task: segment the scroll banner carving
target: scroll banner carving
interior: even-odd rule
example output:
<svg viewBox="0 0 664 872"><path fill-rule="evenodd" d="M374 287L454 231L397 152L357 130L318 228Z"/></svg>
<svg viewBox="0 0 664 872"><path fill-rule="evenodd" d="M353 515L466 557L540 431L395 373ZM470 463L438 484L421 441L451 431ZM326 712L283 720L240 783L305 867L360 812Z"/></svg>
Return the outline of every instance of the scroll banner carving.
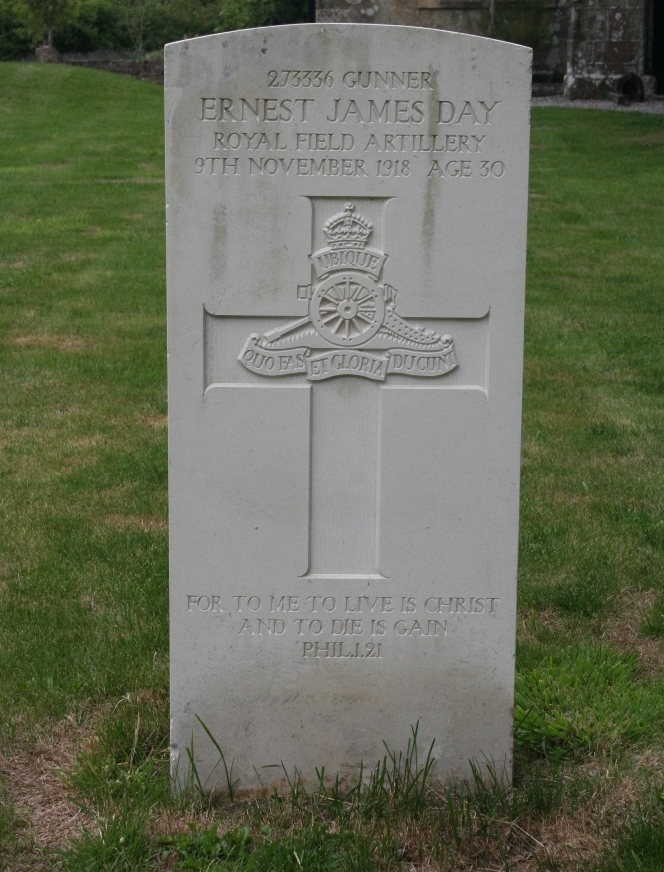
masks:
<svg viewBox="0 0 664 872"><path fill-rule="evenodd" d="M324 248L310 256L318 280L322 279L332 272L347 269L354 269L364 271L378 279L388 255L374 249L367 249L361 250L349 249L345 251L330 250L330 248Z"/></svg>
<svg viewBox="0 0 664 872"><path fill-rule="evenodd" d="M391 285L378 283L387 255L379 250L366 247L374 226L357 212L354 203L346 203L344 211L331 217L322 228L329 245L314 252L310 257L318 283L311 290L308 315L267 333L250 335L238 358L245 368L259 375L271 377L305 374L310 381L321 381L334 377L348 375L382 381L390 374L430 378L443 376L457 367L453 338L405 321L396 311L397 292Z"/></svg>
<svg viewBox="0 0 664 872"><path fill-rule="evenodd" d="M293 374L305 374L310 381L321 381L335 376L348 375L359 376L382 382L390 373L423 377L436 377L446 374L457 366L453 347L434 353L395 350L378 354L366 351L329 351L312 355L312 349L303 347L280 350L271 349L260 344L261 337L253 335L246 342L239 359L247 369L257 374L267 376L284 376Z"/></svg>

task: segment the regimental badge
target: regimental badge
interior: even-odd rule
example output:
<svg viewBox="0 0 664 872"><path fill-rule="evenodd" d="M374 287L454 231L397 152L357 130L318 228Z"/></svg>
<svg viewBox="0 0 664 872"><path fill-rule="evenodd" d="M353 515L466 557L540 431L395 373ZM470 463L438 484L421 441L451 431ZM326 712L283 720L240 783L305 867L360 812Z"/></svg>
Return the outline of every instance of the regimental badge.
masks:
<svg viewBox="0 0 664 872"><path fill-rule="evenodd" d="M240 362L248 369L261 375L278 376L306 373L308 380L318 381L337 376L352 375L382 381L391 373L420 377L440 377L458 367L452 337L411 323L397 313L397 290L380 280L387 254L368 245L374 229L370 221L358 214L354 203L348 202L341 213L334 215L325 222L323 232L327 245L310 255L316 282L308 289L309 311L306 316L263 334L250 334L239 356Z"/></svg>

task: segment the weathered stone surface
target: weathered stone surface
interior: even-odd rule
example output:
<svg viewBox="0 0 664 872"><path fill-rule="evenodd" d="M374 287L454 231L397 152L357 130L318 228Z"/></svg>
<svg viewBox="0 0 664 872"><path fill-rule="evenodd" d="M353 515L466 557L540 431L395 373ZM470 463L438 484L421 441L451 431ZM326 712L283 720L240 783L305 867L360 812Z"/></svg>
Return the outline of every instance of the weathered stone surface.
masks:
<svg viewBox="0 0 664 872"><path fill-rule="evenodd" d="M623 76L636 73L642 80L641 88L664 92L664 31L658 4L652 10L646 0L513 0L493 2L489 0L316 0L317 20L408 25L438 28L498 38L532 46L534 50L534 82L565 82L565 93L570 97L600 97L615 89ZM655 75L655 84L646 84L647 75ZM622 49L610 48L612 43L622 43Z"/></svg>
<svg viewBox="0 0 664 872"><path fill-rule="evenodd" d="M280 783L286 770L313 780L316 767L354 779L361 764L372 767L388 747L402 748L416 723L423 746L434 740L438 779L468 774L471 758L510 772L517 556L520 419L528 158L529 49L459 34L411 28L328 24L270 28L194 39L166 47L166 100L168 233L172 728L174 772L180 782L187 777L189 747L207 789L225 788L225 775L205 726L222 749L236 785L247 790Z"/></svg>
<svg viewBox="0 0 664 872"><path fill-rule="evenodd" d="M35 56L38 63L62 63L62 57L55 47L47 45L41 45L35 51Z"/></svg>

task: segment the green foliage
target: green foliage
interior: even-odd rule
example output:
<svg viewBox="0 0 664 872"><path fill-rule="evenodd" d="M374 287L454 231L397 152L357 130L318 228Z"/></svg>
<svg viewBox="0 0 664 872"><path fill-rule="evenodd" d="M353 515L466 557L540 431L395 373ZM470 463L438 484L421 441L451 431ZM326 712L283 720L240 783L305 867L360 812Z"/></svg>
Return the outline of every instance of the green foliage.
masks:
<svg viewBox="0 0 664 872"><path fill-rule="evenodd" d="M424 811L428 800L429 787L435 762L433 741L421 761L418 739L418 724L411 729L411 736L408 740L405 752L396 752L386 746L386 754L373 771L366 787L363 782L361 773L356 786L356 791L367 814L376 817L385 816L389 810L406 813L416 818ZM320 780L325 780L322 772ZM338 790L336 796L338 801Z"/></svg>
<svg viewBox="0 0 664 872"><path fill-rule="evenodd" d="M226 31L281 24L299 23L308 21L308 5L307 0L222 0L218 31Z"/></svg>
<svg viewBox="0 0 664 872"><path fill-rule="evenodd" d="M38 40L45 39L47 45L52 46L54 33L73 13L74 0L17 0L15 9L18 16L34 33Z"/></svg>
<svg viewBox="0 0 664 872"><path fill-rule="evenodd" d="M62 868L66 872L135 872L151 869L151 857L153 850L146 828L146 822L141 810L133 810L125 806L116 814L101 821L94 830L84 829L81 835L72 842L68 850L62 853Z"/></svg>
<svg viewBox="0 0 664 872"><path fill-rule="evenodd" d="M655 230L664 188L664 141L661 117L653 125L646 114L616 117L616 113L544 109L533 112L522 468L520 607L540 611L553 610L575 626L580 619L610 620L624 596L663 587L664 549L661 498L664 445L661 438L661 399L664 380L664 337L658 326L664 316L664 302L657 277L664 269L664 255Z"/></svg>
<svg viewBox="0 0 664 872"><path fill-rule="evenodd" d="M638 802L630 809L618 838L617 843L593 872L660 872L664 867L664 790L661 785L652 790L643 803Z"/></svg>
<svg viewBox="0 0 664 872"><path fill-rule="evenodd" d="M0 0L0 61L26 56L44 37L62 52L89 52L97 50L132 50L139 53L161 50L165 43L220 30L232 30L251 27L308 21L308 0L222 0L220 9L220 0Z"/></svg>
<svg viewBox="0 0 664 872"><path fill-rule="evenodd" d="M147 694L139 697L128 694L114 706L101 723L95 741L80 754L73 767L63 778L74 799L96 822L95 826L85 828L79 837L73 840L63 855L64 869L68 872L81 872L94 869L123 872L152 868L151 861L154 849L148 826L150 817L154 810L166 806L170 800L167 706L164 699L156 699Z"/></svg>
<svg viewBox="0 0 664 872"><path fill-rule="evenodd" d="M35 40L34 36L24 24L17 13L15 0L0 0L0 60L16 60L28 54L34 46Z"/></svg>
<svg viewBox="0 0 664 872"><path fill-rule="evenodd" d="M351 831L332 832L321 823L313 822L294 833L273 835L270 827L263 826L258 834L251 834L249 827L243 827L218 835L218 823L204 830L190 824L190 832L161 840L162 860L169 859L174 870L200 870L204 872L312 872L337 872L341 870L363 872L377 868L371 857L370 839Z"/></svg>
<svg viewBox="0 0 664 872"><path fill-rule="evenodd" d="M118 0L78 0L75 13L59 30L56 36L56 43L60 52L90 52L98 50L126 50L133 47L121 6Z"/></svg>
<svg viewBox="0 0 664 872"><path fill-rule="evenodd" d="M664 590L660 590L657 595L643 626L643 631L648 635L664 638Z"/></svg>
<svg viewBox="0 0 664 872"><path fill-rule="evenodd" d="M3 440L0 467L4 503L0 526L3 607L0 611L0 707L3 731L8 734L17 718L63 717L89 699L115 699L149 686L156 694L167 682L167 585L164 277L162 172L162 90L128 78L57 65L1 64L0 114L13 120L0 126L0 174L4 200L0 226L4 281L12 293L0 292L0 383L4 399L0 412Z"/></svg>
<svg viewBox="0 0 664 872"><path fill-rule="evenodd" d="M4 868L3 863L3 859L9 852L14 845L17 839L16 832L17 826L17 822L12 801L5 787L3 779L0 777L0 868Z"/></svg>
<svg viewBox="0 0 664 872"><path fill-rule="evenodd" d="M145 52L160 51L165 43L212 32L219 22L219 0L0 0L0 61L22 58L35 48L47 34L46 15L51 16L53 44L62 52L90 52L98 50L109 50ZM60 12L54 19L51 13L55 10Z"/></svg>
<svg viewBox="0 0 664 872"><path fill-rule="evenodd" d="M80 755L67 778L68 787L88 806L92 805L97 814L111 810L117 805L139 804L146 808L167 801L169 794L168 718L165 703L147 698L133 697L129 694L118 702L102 723L94 743Z"/></svg>
<svg viewBox="0 0 664 872"><path fill-rule="evenodd" d="M232 762L229 769L223 750L212 733L202 719L197 715L196 717L208 737L214 746L218 754L219 758L217 766L221 763L223 767L228 795L231 802L234 800L234 783L232 775ZM190 771L190 778L192 781L192 786L196 786L200 791L204 795L204 787L199 777L195 762L194 744L192 736L191 745L187 750L187 754ZM213 769L211 776L215 773Z"/></svg>
<svg viewBox="0 0 664 872"><path fill-rule="evenodd" d="M120 17L126 32L129 36L132 48L138 52L160 50L165 43L212 32L217 24L219 7L218 0L113 0L120 11Z"/></svg>
<svg viewBox="0 0 664 872"><path fill-rule="evenodd" d="M347 807L352 807L354 813L368 819L379 819L402 815L416 819L423 813L429 800L430 787L435 761L432 743L423 759L418 742L418 724L411 728L411 737L407 740L406 750L397 752L385 745L386 753L366 779L362 767L355 782L349 786L341 783L338 773L330 784L323 769L318 770L319 794L330 807L336 821L343 827L348 824ZM298 773L292 779L285 773L291 789L291 799L294 803L304 789Z"/></svg>
<svg viewBox="0 0 664 872"><path fill-rule="evenodd" d="M550 15L545 0L496 0L492 37L521 45L526 45L533 49L535 69L540 58L544 61L544 56L550 45L551 39L549 32Z"/></svg>
<svg viewBox="0 0 664 872"><path fill-rule="evenodd" d="M163 838L160 843L162 847L162 859L173 858L174 862L173 868L182 868L200 870L211 870L212 866L221 868L221 864L242 863L248 859L252 839L248 826L227 832L222 836L218 835L219 823L214 823L208 828L199 828L193 823L189 823L189 832Z"/></svg>
<svg viewBox="0 0 664 872"><path fill-rule="evenodd" d="M603 751L609 753L615 748L646 739L661 741L663 737L664 713L664 697L657 682L637 679L638 661L634 655L623 654L610 647L580 645L562 647L542 659L533 651L530 667L522 668L516 678L515 739L516 747L539 754L551 760L559 760L585 752Z"/></svg>

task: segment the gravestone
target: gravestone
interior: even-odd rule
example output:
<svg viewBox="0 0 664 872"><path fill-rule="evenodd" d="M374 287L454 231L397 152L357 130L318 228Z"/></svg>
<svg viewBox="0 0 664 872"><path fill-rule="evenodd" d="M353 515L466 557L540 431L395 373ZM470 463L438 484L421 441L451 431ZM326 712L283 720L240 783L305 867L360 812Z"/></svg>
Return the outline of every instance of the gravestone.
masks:
<svg viewBox="0 0 664 872"><path fill-rule="evenodd" d="M297 771L310 783L317 769L352 780L390 749L403 749L415 728L422 748L434 743L437 779L468 775L471 760L510 775L513 695L530 75L530 49L476 37L418 28L329 24L256 29L182 41L166 48L172 753L175 782L186 781L192 759L206 790L227 788L227 775L240 790L273 787Z"/></svg>

